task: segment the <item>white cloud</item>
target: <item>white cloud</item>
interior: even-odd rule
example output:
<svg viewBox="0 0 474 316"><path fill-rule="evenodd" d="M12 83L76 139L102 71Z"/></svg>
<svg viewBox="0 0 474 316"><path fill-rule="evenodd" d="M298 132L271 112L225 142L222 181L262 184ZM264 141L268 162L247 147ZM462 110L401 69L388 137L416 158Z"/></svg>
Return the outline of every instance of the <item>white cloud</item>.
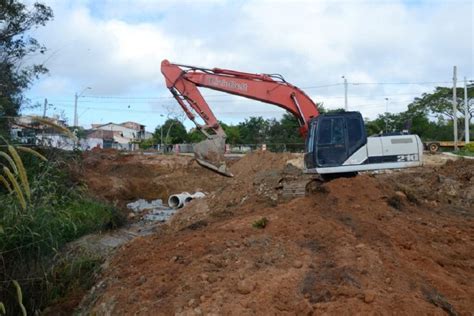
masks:
<svg viewBox="0 0 474 316"><path fill-rule="evenodd" d="M219 67L251 72L282 73L288 81L299 86L317 86L342 82L341 76L345 75L351 82L389 82L450 81L452 65L458 65L461 76L473 77L473 3L469 1L440 2L384 1L174 1L125 0L83 1L50 1L55 13L55 20L37 32L37 37L48 47L51 54L47 63L51 75L39 81L31 93L57 98L72 94L86 86L91 86L93 95L143 95L168 96L160 70L160 61L166 57L172 61L209 67ZM402 110L410 98L431 88L435 85L349 85L350 105L358 106L365 116L373 117L385 109L385 96L389 97L394 110ZM223 119L238 120L253 115L273 116L281 111L269 105L262 105L223 96L228 102L215 102L213 106ZM309 94L329 107L340 107L343 103L343 85L306 90Z"/></svg>

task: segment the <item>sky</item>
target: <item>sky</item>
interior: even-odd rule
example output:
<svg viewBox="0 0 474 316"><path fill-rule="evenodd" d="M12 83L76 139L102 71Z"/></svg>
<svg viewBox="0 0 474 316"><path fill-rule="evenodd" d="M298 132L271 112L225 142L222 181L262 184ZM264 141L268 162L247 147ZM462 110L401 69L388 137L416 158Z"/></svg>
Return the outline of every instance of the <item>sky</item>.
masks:
<svg viewBox="0 0 474 316"><path fill-rule="evenodd" d="M360 111L364 117L373 118L387 110L392 113L403 111L414 98L439 86L452 86L453 66L457 65L459 86L463 84L463 77L474 80L474 0L435 1L420 0L338 1L305 1L183 0L179 1L137 0L42 0L54 10L55 19L31 34L48 48L46 54L34 57L29 61L44 63L50 72L34 83L27 95L33 104L48 102L47 115L64 114L72 125L74 114L74 93L80 94L78 101L79 124L88 129L92 123L135 121L145 125L149 132L169 117L183 117L183 112L166 88L160 69L161 60L209 68L218 67L253 73L279 73L289 82L301 88L317 103L323 103L327 109L344 107L344 88L342 76L348 79L348 110ZM252 116L279 119L284 111L274 106L206 89L201 89L217 118L228 124L236 124ZM23 110L23 114L42 114L42 107ZM194 125L186 119L185 126L190 129Z"/></svg>

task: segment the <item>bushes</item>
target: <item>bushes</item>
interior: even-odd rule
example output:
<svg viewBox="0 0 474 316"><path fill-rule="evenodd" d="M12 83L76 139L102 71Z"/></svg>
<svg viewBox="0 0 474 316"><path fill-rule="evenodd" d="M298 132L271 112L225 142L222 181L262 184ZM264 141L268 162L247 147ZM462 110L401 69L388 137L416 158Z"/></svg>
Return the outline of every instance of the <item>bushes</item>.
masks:
<svg viewBox="0 0 474 316"><path fill-rule="evenodd" d="M0 163L9 169L24 197L24 204L20 199L17 191L0 184L0 302L4 303L8 314L16 314L20 312L13 280L17 280L23 292L23 301L30 314L43 308L50 298L58 297L50 293L55 291L56 278L51 279L51 270L53 258L64 244L88 233L120 225L122 220L118 210L104 203L89 197L84 189L71 181L63 165L79 157L74 154L57 152L48 153L49 162L45 162L32 155L20 152L26 175L20 176L19 171L15 172L8 159L0 157ZM15 164L18 170L20 165L15 157ZM6 179L11 184L11 178Z"/></svg>
<svg viewBox="0 0 474 316"><path fill-rule="evenodd" d="M466 144L464 148L466 151L474 153L474 142L469 142L471 143Z"/></svg>

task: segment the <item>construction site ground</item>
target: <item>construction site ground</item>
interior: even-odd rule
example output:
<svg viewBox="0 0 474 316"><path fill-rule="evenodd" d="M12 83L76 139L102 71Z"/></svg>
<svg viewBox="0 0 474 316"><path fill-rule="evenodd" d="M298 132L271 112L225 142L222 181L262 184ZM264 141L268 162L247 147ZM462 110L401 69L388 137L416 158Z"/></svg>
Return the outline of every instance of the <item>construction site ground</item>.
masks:
<svg viewBox="0 0 474 316"><path fill-rule="evenodd" d="M350 178L339 178L326 182L312 181L306 186L306 196L291 195L284 189L290 185L309 181L310 177L301 175L301 155L256 152L228 162L234 178L223 177L201 167L188 156L125 154L114 151L99 151L85 154L82 164L75 167L76 175L93 194L115 204L126 212L126 204L141 198L166 200L172 193L203 191L208 195L203 199L192 201L166 223L156 225L152 231L118 244L108 256L95 286L84 297L75 311L81 314L114 315L258 315L389 314L472 315L474 306L474 160L454 159L440 155L425 155L425 166L408 170L361 174Z"/></svg>

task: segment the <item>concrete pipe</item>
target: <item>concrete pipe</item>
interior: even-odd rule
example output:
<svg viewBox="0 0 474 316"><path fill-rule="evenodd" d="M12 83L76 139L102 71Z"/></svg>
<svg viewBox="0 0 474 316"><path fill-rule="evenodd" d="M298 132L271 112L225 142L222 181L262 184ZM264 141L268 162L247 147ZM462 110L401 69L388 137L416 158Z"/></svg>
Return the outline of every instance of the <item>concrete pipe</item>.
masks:
<svg viewBox="0 0 474 316"><path fill-rule="evenodd" d="M183 193L171 195L168 200L168 205L173 208L181 208L191 201L192 200L196 198L201 198L205 196L205 194L201 192L197 192L193 194L191 194L187 192L181 192Z"/></svg>

